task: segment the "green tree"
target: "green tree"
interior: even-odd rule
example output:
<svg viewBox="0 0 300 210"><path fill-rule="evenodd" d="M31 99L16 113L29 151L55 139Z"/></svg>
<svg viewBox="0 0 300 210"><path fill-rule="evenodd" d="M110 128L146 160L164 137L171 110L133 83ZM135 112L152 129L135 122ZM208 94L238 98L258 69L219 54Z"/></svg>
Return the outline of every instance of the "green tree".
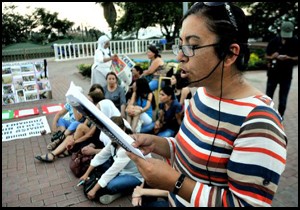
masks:
<svg viewBox="0 0 300 210"><path fill-rule="evenodd" d="M298 24L298 2L283 2L277 1L279 2L238 2L237 4L242 7L246 9L246 11L251 14L248 19L251 26L250 37L255 38L261 38L265 41L269 41L278 31L283 20L289 20L293 22L297 26ZM298 34L298 26L296 29L295 33Z"/></svg>
<svg viewBox="0 0 300 210"><path fill-rule="evenodd" d="M104 16L107 22L111 29L111 35L112 35L111 39L114 39L115 35L115 28L117 16L117 13L113 2L96 2L96 4L101 4L101 5L103 8Z"/></svg>
<svg viewBox="0 0 300 210"><path fill-rule="evenodd" d="M158 15L157 16L157 21L161 28L161 31L168 41L172 41L173 40L179 36L179 32L181 25L180 21L182 17L183 9L182 2L166 2L166 3L159 6L157 8Z"/></svg>
<svg viewBox="0 0 300 210"><path fill-rule="evenodd" d="M124 30L127 34L134 33L136 38L139 30L139 29L157 25L161 27L162 32L169 42L170 41L179 36L180 20L182 17L182 2L167 2L163 3L149 2L116 2L116 4L123 8L125 13L117 23L117 27L116 32L121 35L125 35ZM289 20L295 23L295 33L298 34L298 2L292 2L233 2L242 7L250 14L248 18L251 29L250 30L250 37L255 38L261 38L265 41L267 41L277 33L282 20ZM189 2L190 7L194 2Z"/></svg>
<svg viewBox="0 0 300 210"><path fill-rule="evenodd" d="M74 22L68 21L67 19L63 19L63 20L58 19L53 23L52 27L55 29L57 29L59 35L59 33L61 33L65 36L69 30L72 30L72 26L74 25Z"/></svg>
<svg viewBox="0 0 300 210"><path fill-rule="evenodd" d="M149 26L154 26L159 25L162 33L166 38L169 41L173 40L176 37L178 37L180 25L180 20L182 17L182 2L167 2L163 3L145 2L118 2L117 4L124 10L125 14L118 20L116 32L122 34L124 30L128 33L134 33L137 39L138 31L142 28L146 28Z"/></svg>
<svg viewBox="0 0 300 210"><path fill-rule="evenodd" d="M27 40L31 40L38 43L44 42L50 39L52 41L56 40L57 36L56 34L66 36L71 29L74 23L65 19L58 19L58 12L52 13L45 10L45 8L36 8L34 12L30 15L21 16L16 12L14 11L17 6L11 5L3 7L2 16L2 46ZM112 8L113 4L107 5L104 1L105 15L109 23L112 27L113 31L115 26L116 12L112 12L113 10ZM93 34L96 40L102 34L99 30L95 30ZM83 32L83 28L81 29L79 25L75 30ZM85 30L86 34L88 34L86 28Z"/></svg>
<svg viewBox="0 0 300 210"><path fill-rule="evenodd" d="M136 2L120 2L118 3L117 3L125 12L123 16L118 20L117 24L116 33L119 35L130 35L131 33L135 34L136 39L138 37L138 33L141 28L145 28L152 25L152 23L147 23L143 22L140 16L141 15L133 15L142 13L143 8L143 4L142 2L140 6L136 6ZM145 20L149 19L146 13L143 19Z"/></svg>
<svg viewBox="0 0 300 210"><path fill-rule="evenodd" d="M90 29L89 29L88 33L90 34L92 40L98 40L99 36L104 34L99 30L94 28Z"/></svg>
<svg viewBox="0 0 300 210"><path fill-rule="evenodd" d="M32 15L21 16L20 14L15 11L16 7L17 6L11 5L10 6L6 6L3 8L2 15L2 44L3 46L19 42L21 42L29 38L32 29L36 27L36 24Z"/></svg>
<svg viewBox="0 0 300 210"><path fill-rule="evenodd" d="M52 30L56 29L57 31L57 33L61 33L64 35L66 35L67 31L74 25L74 22L69 21L66 19L60 20L62 19L58 19L58 14L59 13L55 12L53 14L48 11L45 10L45 8L36 8L36 9L33 14L36 19L38 23L37 24L42 27L39 32L46 35L47 37L50 33L55 32Z"/></svg>

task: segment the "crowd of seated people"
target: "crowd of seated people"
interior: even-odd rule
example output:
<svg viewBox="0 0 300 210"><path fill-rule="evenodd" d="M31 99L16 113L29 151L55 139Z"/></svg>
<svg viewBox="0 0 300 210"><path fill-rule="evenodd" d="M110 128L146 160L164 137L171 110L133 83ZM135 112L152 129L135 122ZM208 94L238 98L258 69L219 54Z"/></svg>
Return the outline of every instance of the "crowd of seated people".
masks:
<svg viewBox="0 0 300 210"><path fill-rule="evenodd" d="M118 76L113 72L109 72L106 76L107 84L103 87L99 84L93 84L88 91L87 98L100 110L108 117L117 120L115 117L121 117L124 122L124 126L129 129L134 133L149 133L164 137L174 137L179 129L183 115L183 101L191 96L191 92L188 88L184 87L185 83L180 83L180 73L171 74L170 84L166 83L162 84L162 87L158 87L157 81L151 82L158 79L159 73L156 69L152 73L154 77L149 81L145 77L155 65L159 69L165 64L158 59L155 61L156 58L161 58L155 47L150 47L148 54L153 56L149 69L143 70L138 64L132 69L133 79L127 98L125 93L118 84ZM99 157L105 154L101 151L107 146L107 152L112 145L110 138L103 132L91 121L73 107L67 102L64 109L56 114L53 121L52 130L56 136L52 142L47 145L48 152L42 155L36 155L35 158L40 161L50 163L55 161L57 157L65 157L70 155L79 151L84 155L91 155ZM121 196L120 191L115 191L116 196L110 196L108 200L102 197L102 203L108 204ZM87 195L88 199L93 199L96 191L102 188L111 185L102 185L96 186L94 191ZM130 189L132 193L135 186L140 185L143 181L137 173L138 180ZM92 166L80 180L86 179L93 167ZM159 89L159 97L156 99L153 91ZM70 114L68 118L64 117L66 113ZM159 100L158 107L156 107L156 100ZM104 175L103 180L106 180Z"/></svg>

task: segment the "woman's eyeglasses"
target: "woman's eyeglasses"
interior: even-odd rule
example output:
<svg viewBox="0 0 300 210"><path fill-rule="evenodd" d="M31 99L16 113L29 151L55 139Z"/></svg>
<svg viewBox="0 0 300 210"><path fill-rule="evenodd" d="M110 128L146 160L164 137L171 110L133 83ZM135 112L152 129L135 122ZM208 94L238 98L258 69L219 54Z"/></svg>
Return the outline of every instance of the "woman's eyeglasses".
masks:
<svg viewBox="0 0 300 210"><path fill-rule="evenodd" d="M205 45L201 46L189 45L172 45L172 48L173 54L177 56L180 50L182 50L183 54L187 57L191 57L195 55L195 52L193 52L197 49L199 49L207 47L217 46L219 44L217 43L213 44Z"/></svg>
<svg viewBox="0 0 300 210"><path fill-rule="evenodd" d="M193 52L197 49L214 46L218 45L218 43L214 43L216 44L212 44L201 46L183 45L173 45L172 48L173 54L177 56L181 49L185 57L191 57L195 55L195 52ZM205 6L210 7L225 6L229 19L230 23L234 26L235 30L238 31L237 23L235 18L231 10L230 4L227 2L196 2L192 7L200 3L203 3Z"/></svg>
<svg viewBox="0 0 300 210"><path fill-rule="evenodd" d="M205 6L210 7L225 6L225 8L227 12L229 19L230 23L234 26L235 30L238 31L237 23L235 18L231 10L231 8L228 2L196 2L193 6L197 5L199 3L203 3Z"/></svg>

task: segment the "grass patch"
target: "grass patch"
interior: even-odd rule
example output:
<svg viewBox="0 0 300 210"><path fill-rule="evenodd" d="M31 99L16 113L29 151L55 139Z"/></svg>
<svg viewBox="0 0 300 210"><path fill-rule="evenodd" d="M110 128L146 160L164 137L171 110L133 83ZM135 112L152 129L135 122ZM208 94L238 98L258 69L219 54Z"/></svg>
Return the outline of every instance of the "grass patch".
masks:
<svg viewBox="0 0 300 210"><path fill-rule="evenodd" d="M31 42L23 42L25 43L20 43L12 44L2 48L4 50L12 50L21 49L34 48L43 47L46 45L35 44Z"/></svg>
<svg viewBox="0 0 300 210"><path fill-rule="evenodd" d="M82 40L80 39L60 39L53 42L48 43L43 45L44 44L37 44L30 41L19 43L12 44L4 47L3 46L2 50L10 50L23 49L34 48L45 47L49 46L50 47L54 44L66 44L71 42L74 43L82 43Z"/></svg>

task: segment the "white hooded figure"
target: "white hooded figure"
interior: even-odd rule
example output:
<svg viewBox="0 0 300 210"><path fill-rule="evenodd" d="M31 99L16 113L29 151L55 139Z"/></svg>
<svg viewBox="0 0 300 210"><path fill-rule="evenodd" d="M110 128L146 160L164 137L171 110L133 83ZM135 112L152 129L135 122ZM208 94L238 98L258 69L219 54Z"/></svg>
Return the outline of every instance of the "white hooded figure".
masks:
<svg viewBox="0 0 300 210"><path fill-rule="evenodd" d="M91 72L91 85L96 84L96 83L101 85L102 87L106 85L107 84L106 79L106 77L107 73L111 71L112 57L109 47L109 39L106 35L102 35L98 40L98 44L94 57L94 64L92 65Z"/></svg>

